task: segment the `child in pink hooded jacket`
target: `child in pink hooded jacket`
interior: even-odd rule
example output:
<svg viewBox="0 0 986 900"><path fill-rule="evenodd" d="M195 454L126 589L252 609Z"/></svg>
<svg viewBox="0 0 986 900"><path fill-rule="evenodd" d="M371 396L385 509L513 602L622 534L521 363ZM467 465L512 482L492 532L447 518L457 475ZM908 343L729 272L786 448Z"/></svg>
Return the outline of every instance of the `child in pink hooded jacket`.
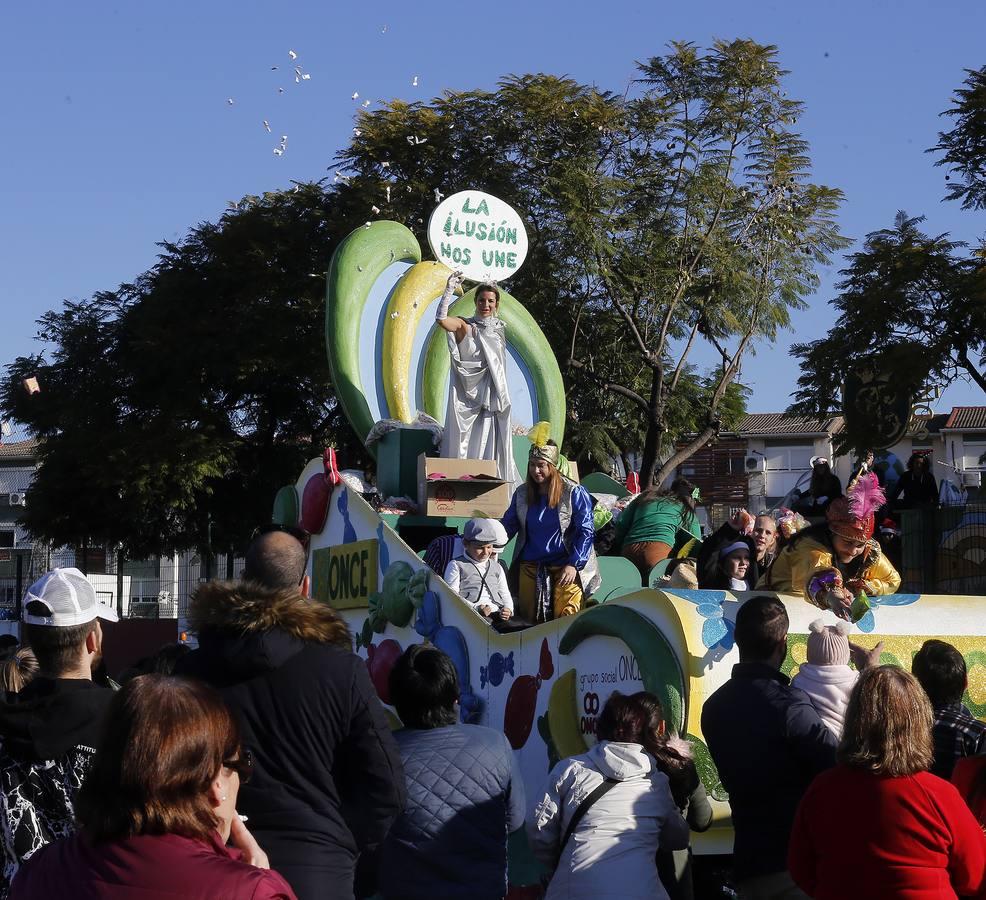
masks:
<svg viewBox="0 0 986 900"><path fill-rule="evenodd" d="M807 645L807 662L802 665L791 683L806 693L819 716L837 739L841 738L849 696L859 676L858 671L850 668L849 623L839 620L835 626L826 626L821 618L810 623Z"/></svg>

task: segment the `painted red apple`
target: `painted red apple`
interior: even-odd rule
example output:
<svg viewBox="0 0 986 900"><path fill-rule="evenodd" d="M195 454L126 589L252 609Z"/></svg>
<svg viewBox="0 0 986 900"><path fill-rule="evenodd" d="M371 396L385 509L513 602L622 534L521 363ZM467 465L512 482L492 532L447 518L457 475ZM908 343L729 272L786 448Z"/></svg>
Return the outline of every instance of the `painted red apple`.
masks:
<svg viewBox="0 0 986 900"><path fill-rule="evenodd" d="M399 643L391 639L386 639L376 645L370 644L367 648L368 661L367 666L371 680L381 701L386 704L391 705L389 685L389 675L397 660L403 652Z"/></svg>

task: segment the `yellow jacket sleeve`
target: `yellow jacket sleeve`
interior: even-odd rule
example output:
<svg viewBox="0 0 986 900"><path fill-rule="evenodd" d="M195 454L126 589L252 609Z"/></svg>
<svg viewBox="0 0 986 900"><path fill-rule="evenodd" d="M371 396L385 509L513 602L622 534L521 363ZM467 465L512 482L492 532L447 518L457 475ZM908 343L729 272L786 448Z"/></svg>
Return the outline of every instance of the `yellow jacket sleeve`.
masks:
<svg viewBox="0 0 986 900"><path fill-rule="evenodd" d="M863 579L865 583L865 593L869 596L887 595L895 593L901 584L901 577L892 564L882 552L878 552L874 559L869 563L863 574Z"/></svg>

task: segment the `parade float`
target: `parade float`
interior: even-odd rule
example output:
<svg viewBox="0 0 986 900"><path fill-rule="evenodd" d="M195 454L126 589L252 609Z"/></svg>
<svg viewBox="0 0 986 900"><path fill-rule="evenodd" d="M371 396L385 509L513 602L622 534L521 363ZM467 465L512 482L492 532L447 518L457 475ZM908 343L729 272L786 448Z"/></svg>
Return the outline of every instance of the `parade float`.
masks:
<svg viewBox="0 0 986 900"><path fill-rule="evenodd" d="M701 713L704 700L728 678L738 655L732 636L736 611L745 597L722 591L642 588L636 569L623 559L601 557L603 586L581 613L504 635L493 630L424 563L420 555L430 539L459 530L475 505L487 514L501 513L510 489L448 460L436 460L434 431L421 426L421 411L442 424L449 374L445 335L435 326L434 310L453 265L474 280L500 280L500 316L506 323L509 382L515 423L548 422L559 445L565 436L565 396L561 373L543 332L521 303L501 285L523 262L527 241L519 217L497 200L474 190L447 199L432 216L429 232L435 261L424 261L416 237L400 223L379 220L357 229L338 246L327 271L326 346L337 395L354 429L376 457L379 493L419 501L418 511L380 512L336 472L332 454L311 460L294 484L283 487L274 502L274 520L303 527L311 534L309 565L313 600L331 604L347 620L394 728L401 726L390 706L388 675L399 654L413 643L429 641L448 653L459 672L462 720L502 730L517 754L529 798L544 788L546 774L556 761L593 745L596 718L611 692L651 691L663 701L669 727L693 743L697 765L716 812L712 829L693 838L697 853L729 853L733 842L728 800L702 738ZM875 598L853 630L852 640L868 648L884 641L883 661L909 668L912 656L929 635L951 642L963 653L969 668L968 707L978 716L986 715L986 648L983 598L901 594ZM791 676L805 659L808 625L820 612L799 597L782 597L790 616L789 654L782 669ZM520 832L511 839L511 885L534 884L540 875ZM601 476L588 477L589 490L622 490ZM526 471L526 437L516 437L518 470ZM471 291L452 306L452 315L471 308ZM442 469L444 476L430 482L426 473Z"/></svg>

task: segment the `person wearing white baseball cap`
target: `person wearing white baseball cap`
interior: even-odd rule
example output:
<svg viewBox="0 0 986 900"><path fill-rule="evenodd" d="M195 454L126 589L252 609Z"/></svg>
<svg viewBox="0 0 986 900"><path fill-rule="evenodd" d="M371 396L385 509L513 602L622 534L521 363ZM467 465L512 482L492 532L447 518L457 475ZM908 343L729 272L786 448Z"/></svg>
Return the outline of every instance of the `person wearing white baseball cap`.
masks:
<svg viewBox="0 0 986 900"><path fill-rule="evenodd" d="M74 830L74 799L88 771L101 738L103 720L114 691L92 682L92 669L101 660L103 636L100 620L117 621L116 611L98 602L95 591L82 572L74 568L54 568L29 587L22 604L22 642L30 646L39 661L39 675L18 694L7 694L0 702L0 842L3 856L0 877L0 897L5 897L20 863L48 843Z"/></svg>

